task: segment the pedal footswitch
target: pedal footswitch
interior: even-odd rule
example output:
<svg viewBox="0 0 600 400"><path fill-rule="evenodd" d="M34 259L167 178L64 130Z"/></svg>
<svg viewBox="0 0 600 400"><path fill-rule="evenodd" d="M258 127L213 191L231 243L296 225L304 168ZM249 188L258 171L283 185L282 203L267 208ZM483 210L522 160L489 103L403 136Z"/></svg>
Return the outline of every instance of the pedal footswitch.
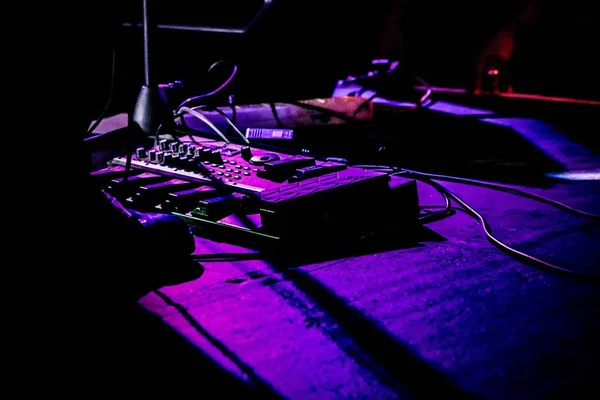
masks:
<svg viewBox="0 0 600 400"><path fill-rule="evenodd" d="M171 179L171 180L140 186L135 196L135 201L142 202L150 202L174 191L180 191L193 188L199 185L196 183L178 179Z"/></svg>
<svg viewBox="0 0 600 400"><path fill-rule="evenodd" d="M340 171L347 169L347 165L339 163L331 162L327 162L325 163L296 169L294 176L289 180L294 181L303 180L320 176Z"/></svg>
<svg viewBox="0 0 600 400"><path fill-rule="evenodd" d="M197 217L206 218L212 220L217 220L223 218L224 216L233 214L239 208L242 196L236 193L230 193L222 196L204 199L199 201L195 209L191 211L191 214Z"/></svg>
<svg viewBox="0 0 600 400"><path fill-rule="evenodd" d="M317 163L314 158L302 156L293 156L288 158L268 162L264 164L264 171L259 171L258 175L263 178L272 179L287 178L291 177L296 169L313 166Z"/></svg>
<svg viewBox="0 0 600 400"><path fill-rule="evenodd" d="M134 193L140 185L156 183L165 180L165 177L158 174L150 173L142 173L140 174L128 177L127 181L122 177L111 180L106 189L108 193L118 198L122 196L127 196Z"/></svg>
<svg viewBox="0 0 600 400"><path fill-rule="evenodd" d="M187 212L195 209L199 201L209 198L217 197L217 188L205 185L191 189L169 193L167 198L162 205L163 209L168 210L173 210L181 212Z"/></svg>

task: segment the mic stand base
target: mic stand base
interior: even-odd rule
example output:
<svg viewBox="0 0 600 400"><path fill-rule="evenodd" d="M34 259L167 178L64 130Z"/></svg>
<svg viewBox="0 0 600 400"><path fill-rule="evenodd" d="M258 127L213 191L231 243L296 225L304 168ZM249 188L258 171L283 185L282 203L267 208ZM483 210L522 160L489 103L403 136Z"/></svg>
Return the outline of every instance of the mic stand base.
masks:
<svg viewBox="0 0 600 400"><path fill-rule="evenodd" d="M133 123L140 130L148 136L157 138L159 128L171 128L173 121L173 115L169 107L168 102L163 91L158 87L154 87L142 86L137 99L133 114Z"/></svg>

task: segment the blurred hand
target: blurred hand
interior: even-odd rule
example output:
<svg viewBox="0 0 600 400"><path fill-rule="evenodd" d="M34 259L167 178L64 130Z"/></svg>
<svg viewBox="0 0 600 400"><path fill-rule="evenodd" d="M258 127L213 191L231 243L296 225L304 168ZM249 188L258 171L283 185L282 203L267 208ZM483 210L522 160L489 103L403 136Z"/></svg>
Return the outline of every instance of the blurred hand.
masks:
<svg viewBox="0 0 600 400"><path fill-rule="evenodd" d="M488 70L492 64L499 62L504 65L509 61L513 54L515 45L515 33L513 28L505 28L499 32L489 41L480 54L477 59L475 67L474 87L473 87L475 95L481 93L484 75L488 75Z"/></svg>

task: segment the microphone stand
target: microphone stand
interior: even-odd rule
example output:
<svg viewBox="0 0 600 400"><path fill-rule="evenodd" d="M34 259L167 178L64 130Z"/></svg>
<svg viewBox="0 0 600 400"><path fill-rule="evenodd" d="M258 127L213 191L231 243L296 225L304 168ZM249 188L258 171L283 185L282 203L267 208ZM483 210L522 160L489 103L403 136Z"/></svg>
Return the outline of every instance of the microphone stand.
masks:
<svg viewBox="0 0 600 400"><path fill-rule="evenodd" d="M173 112L169 105L165 92L155 80L153 65L151 55L151 36L155 29L160 28L165 29L188 30L240 34L245 34L267 11L271 6L274 0L263 0L263 4L257 15L255 15L249 23L241 29L229 28L194 27L161 25L156 24L149 0L142 0L143 12L142 28L143 32L144 66L144 84L141 88L133 112L129 114L129 126L149 137L154 137L156 143L159 133L159 128L172 128L174 124Z"/></svg>
<svg viewBox="0 0 600 400"><path fill-rule="evenodd" d="M132 125L147 136L158 137L158 131L160 127L169 127L173 122L173 116L164 93L160 89L155 77L151 56L151 36L155 28L152 11L149 4L149 0L142 0L143 12L143 21L142 25L143 33L144 66L144 85L142 86L137 99L131 119Z"/></svg>

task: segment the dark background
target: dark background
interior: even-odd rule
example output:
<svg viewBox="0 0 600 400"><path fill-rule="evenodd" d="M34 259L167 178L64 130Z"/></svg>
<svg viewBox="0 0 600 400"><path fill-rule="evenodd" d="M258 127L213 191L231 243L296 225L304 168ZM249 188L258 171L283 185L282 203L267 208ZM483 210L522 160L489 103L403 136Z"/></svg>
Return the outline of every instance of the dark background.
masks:
<svg viewBox="0 0 600 400"><path fill-rule="evenodd" d="M190 96L216 88L232 70L226 65L207 76L207 68L216 61L227 58L239 65L238 77L227 93L242 94L255 100L320 97L330 94L336 80L350 74L364 72L375 54L383 20L390 10L393 0L352 2L352 7L340 0L321 1L275 0L271 8L245 35L210 32L181 31L160 29L155 31L151 42L152 73L162 83L182 80ZM544 15L541 22L519 32L511 74L517 91L590 98L598 98L597 62L595 55L597 40L593 33L594 10L583 1L553 4ZM514 1L501 6L494 2L476 2L466 1L451 7L435 2L416 8L409 25L407 58L415 67L415 71L433 85L463 87L470 86L472 60L483 37L491 34L490 26L501 26L515 7ZM154 23L162 24L242 28L256 13L263 2L256 0L243 1L229 0L214 2L177 0L154 2ZM120 111L132 106L143 79L142 31L138 26L121 28L118 39L117 88L115 107ZM141 21L142 0L119 5L120 18L128 22Z"/></svg>
<svg viewBox="0 0 600 400"><path fill-rule="evenodd" d="M154 31L152 46L153 69L160 82L182 81L192 94L214 89L232 70L226 66L207 76L206 71L213 62L224 59L232 60L239 65L238 78L231 90L237 93L251 94L261 99L288 97L299 99L330 95L336 81L352 72L364 72L373 58L381 22L393 0L384 0L367 6L368 2L359 2L351 9L342 1L295 1L275 0L269 11L244 35L209 32L180 31L161 29ZM253 17L260 6L262 1L220 1L206 7L206 2L179 0L155 2L155 24L182 24L238 28ZM125 27L120 31L117 87L128 105L133 102L143 80L142 32L139 27ZM123 20L141 20L141 0L131 4L125 10Z"/></svg>

